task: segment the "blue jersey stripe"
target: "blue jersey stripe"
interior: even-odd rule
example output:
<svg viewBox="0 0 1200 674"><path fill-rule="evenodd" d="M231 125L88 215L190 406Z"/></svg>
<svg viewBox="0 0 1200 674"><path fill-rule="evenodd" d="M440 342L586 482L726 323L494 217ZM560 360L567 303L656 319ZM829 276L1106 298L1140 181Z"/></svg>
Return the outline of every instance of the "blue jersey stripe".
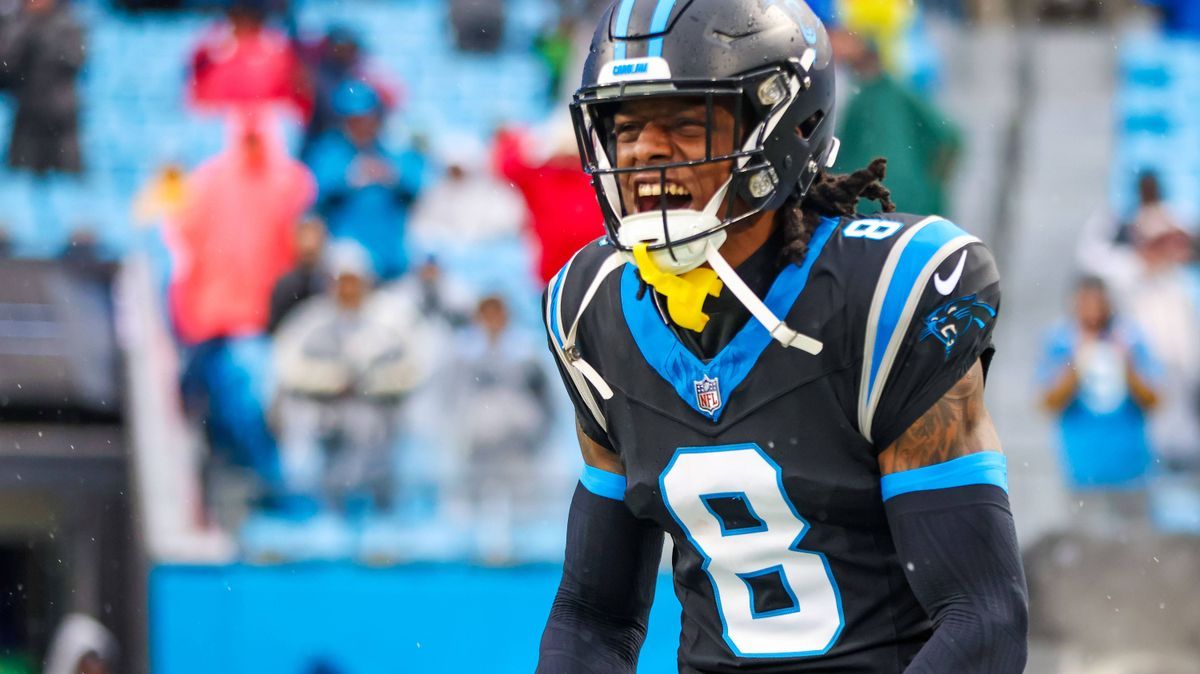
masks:
<svg viewBox="0 0 1200 674"><path fill-rule="evenodd" d="M585 465L579 481L586 489L595 495L614 500L623 501L627 482L624 476L597 468L589 465Z"/></svg>
<svg viewBox="0 0 1200 674"><path fill-rule="evenodd" d="M627 45L623 39L627 37L630 20L636 0L622 0L620 7L618 9L616 24L613 37L619 39L614 48L614 59L621 60L626 58L626 51Z"/></svg>
<svg viewBox="0 0 1200 674"><path fill-rule="evenodd" d="M553 284L549 298L550 318L550 326L551 332L560 348L565 344L565 336L562 332L559 320L560 312L560 291L565 277L570 266L570 260L565 267L560 270L553 280Z"/></svg>
<svg viewBox="0 0 1200 674"><path fill-rule="evenodd" d="M675 5L675 0L659 0L652 17L649 33L656 34L665 31L667 23ZM656 37L651 40L648 49L648 56L653 57L661 57L662 53L663 41L663 37Z"/></svg>
<svg viewBox="0 0 1200 674"><path fill-rule="evenodd" d="M973 485L993 485L1008 491L1006 458L1003 454L993 451L984 451L957 458L946 462L883 476L881 480L882 494L885 501L901 494L919 491L942 489Z"/></svg>
<svg viewBox="0 0 1200 674"><path fill-rule="evenodd" d="M697 411L717 422L725 408L729 396L749 373L772 339L764 326L752 318L715 357L706 364L682 345L662 319L650 298L637 299L639 281L635 266L630 263L623 272L621 282L621 305L626 322L643 358L665 380L671 384L683 401ZM805 288L809 273L838 224L837 219L824 219L810 239L809 249L802 266L788 265L780 272L763 301L777 316L785 317ZM709 412L700 408L695 385L706 377L717 380L722 403L716 410Z"/></svg>
<svg viewBox="0 0 1200 674"><path fill-rule="evenodd" d="M868 384L868 401L875 393L876 378L883 358L897 326L900 322L905 304L914 288L925 283L926 279L920 278L921 272L941 247L952 239L966 233L948 220L935 220L924 227L907 243L889 281L878 319Z"/></svg>

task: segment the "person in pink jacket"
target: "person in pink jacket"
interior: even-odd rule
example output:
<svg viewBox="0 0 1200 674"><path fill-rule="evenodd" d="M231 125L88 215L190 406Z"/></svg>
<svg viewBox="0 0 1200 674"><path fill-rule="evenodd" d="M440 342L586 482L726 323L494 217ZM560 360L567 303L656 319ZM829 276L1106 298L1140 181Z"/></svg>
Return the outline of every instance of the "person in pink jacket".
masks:
<svg viewBox="0 0 1200 674"><path fill-rule="evenodd" d="M173 325L184 348L185 371L183 377L185 400L202 402L207 432L216 454L230 463L255 470L269 492L279 481L278 454L263 413L267 393L265 371L269 357L265 335L271 292L277 280L293 265L295 256L294 236L298 222L315 199L315 181L306 167L288 155L271 117L249 108L231 118L229 146L199 166L188 178L183 208L169 223L166 238L174 260L168 299Z"/></svg>

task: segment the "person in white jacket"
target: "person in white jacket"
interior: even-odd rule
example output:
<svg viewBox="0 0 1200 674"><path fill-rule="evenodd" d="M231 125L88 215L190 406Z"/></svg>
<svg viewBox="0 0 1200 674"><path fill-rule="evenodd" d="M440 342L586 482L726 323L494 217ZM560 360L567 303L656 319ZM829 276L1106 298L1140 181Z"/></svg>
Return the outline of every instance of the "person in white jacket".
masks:
<svg viewBox="0 0 1200 674"><path fill-rule="evenodd" d="M282 461L285 482L290 493L314 503L352 508L366 499L378 509L390 508L394 479L394 452L399 434L399 420L404 398L426 379L429 347L417 308L389 297L386 302L372 296L372 279L369 257L357 243L335 242L329 257L333 282L328 292L305 302L280 326L275 345Z"/></svg>
<svg viewBox="0 0 1200 674"><path fill-rule="evenodd" d="M1200 467L1200 305L1194 268L1188 264L1192 254L1192 237L1162 200L1153 174L1145 174L1139 181L1140 202L1127 227L1128 244L1115 242L1112 229L1102 216L1091 217L1080 237L1077 254L1080 267L1086 272L1099 276L1111 287L1119 310L1141 328L1154 355L1163 365L1162 404L1150 421L1150 434L1161 459L1169 465L1188 466L1188 472L1197 472Z"/></svg>
<svg viewBox="0 0 1200 674"><path fill-rule="evenodd" d="M412 210L409 226L409 235L415 248L426 253L476 247L520 235L527 216L525 203L517 190L488 171L483 160L487 157L487 149L478 139L454 135L437 154L446 171L442 177L419 196Z"/></svg>
<svg viewBox="0 0 1200 674"><path fill-rule="evenodd" d="M552 403L536 339L511 325L505 300L497 295L487 295L478 302L474 326L460 334L450 373L452 398L458 409L468 411L454 428L464 470L458 489L460 515L467 515L478 536L478 552L486 561L507 561L514 554L513 531L528 523L541 503L545 456L539 451L552 423Z"/></svg>

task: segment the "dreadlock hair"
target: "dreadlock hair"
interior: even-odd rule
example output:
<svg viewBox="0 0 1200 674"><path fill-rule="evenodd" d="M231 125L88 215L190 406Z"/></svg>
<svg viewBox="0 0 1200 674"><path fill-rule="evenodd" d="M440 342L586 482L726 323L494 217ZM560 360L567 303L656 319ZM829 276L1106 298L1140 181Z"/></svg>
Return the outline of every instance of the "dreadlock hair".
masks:
<svg viewBox="0 0 1200 674"><path fill-rule="evenodd" d="M886 173L887 159L878 156L866 167L847 174L829 174L823 171L818 174L809 190L802 199L786 201L777 213L784 240L780 255L783 263L801 264L807 252L809 240L823 217L853 216L860 198L878 201L884 212L895 212L895 206L891 199L890 191L882 183ZM648 287L639 275L638 301L642 299Z"/></svg>
<svg viewBox="0 0 1200 674"><path fill-rule="evenodd" d="M880 157L871 161L868 166L848 174L829 174L822 171L802 199L785 204L779 213L784 242L781 254L785 262L799 264L805 256L812 235L823 217L854 216L859 198L865 198L879 202L884 212L896 211L890 192L882 183L886 173L887 160Z"/></svg>

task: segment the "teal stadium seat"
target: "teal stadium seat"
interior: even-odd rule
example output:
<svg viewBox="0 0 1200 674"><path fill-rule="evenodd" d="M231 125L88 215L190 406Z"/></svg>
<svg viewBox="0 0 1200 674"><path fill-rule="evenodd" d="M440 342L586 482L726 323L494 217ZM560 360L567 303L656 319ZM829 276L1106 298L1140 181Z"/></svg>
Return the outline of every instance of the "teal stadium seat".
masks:
<svg viewBox="0 0 1200 674"><path fill-rule="evenodd" d="M88 174L75 191L93 195L87 200L64 196L63 203L102 203L106 212L99 233L106 245L119 251L130 238L128 206L140 185L166 161L180 161L190 168L220 149L225 138L219 121L189 112L184 100L187 57L212 17L199 14L120 14L103 3L84 2L76 6L87 31L89 61L79 83L82 99L81 138ZM537 32L557 11L552 0L512 0L503 52L491 60L455 52L449 39L446 4L437 0L403 0L396 2L314 0L302 3L300 21L305 30L318 31L335 22L348 23L361 32L374 63L405 86L407 108L393 120L389 135L395 139L469 133L486 139L499 123L535 124L548 114L550 103L545 94L547 71L530 47ZM3 220L27 251L55 250L64 228L41 228L31 199L17 196L29 190L28 182L5 173L0 174L0 194L6 207ZM12 117L8 105L0 114L0 132L6 141ZM294 129L287 134L294 147L300 131ZM69 212L61 215L67 228L75 220ZM94 208L84 210L93 221Z"/></svg>
<svg viewBox="0 0 1200 674"><path fill-rule="evenodd" d="M1152 170L1159 175L1166 196L1179 216L1188 219L1200 214L1200 117L1194 113L1200 104L1200 44L1148 34L1133 34L1120 44L1115 123L1116 138L1110 194L1112 209L1120 216L1128 216L1136 204L1136 176L1143 171Z"/></svg>

